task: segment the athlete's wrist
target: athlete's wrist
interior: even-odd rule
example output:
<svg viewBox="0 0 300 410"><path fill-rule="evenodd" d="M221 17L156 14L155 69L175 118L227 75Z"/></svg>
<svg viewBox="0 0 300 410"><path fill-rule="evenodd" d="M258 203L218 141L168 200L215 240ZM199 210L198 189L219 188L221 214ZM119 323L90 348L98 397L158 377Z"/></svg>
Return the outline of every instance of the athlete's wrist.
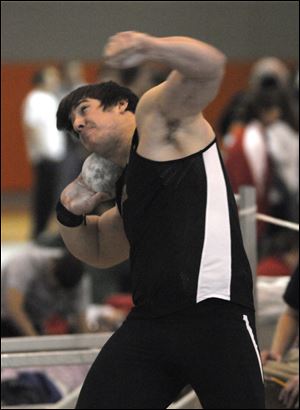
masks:
<svg viewBox="0 0 300 410"><path fill-rule="evenodd" d="M58 221L63 225L67 227L77 227L83 224L83 223L86 224L85 217L85 215L77 215L71 212L64 206L60 200L59 200L56 206L56 216Z"/></svg>

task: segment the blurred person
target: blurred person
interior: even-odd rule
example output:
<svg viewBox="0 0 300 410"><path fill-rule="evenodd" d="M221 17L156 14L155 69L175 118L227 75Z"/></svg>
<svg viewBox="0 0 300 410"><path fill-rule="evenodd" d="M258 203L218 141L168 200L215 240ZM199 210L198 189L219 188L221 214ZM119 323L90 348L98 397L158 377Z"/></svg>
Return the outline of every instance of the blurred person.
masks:
<svg viewBox="0 0 300 410"><path fill-rule="evenodd" d="M278 93L274 91L260 91L260 92L249 94L247 100L244 105L240 110L240 116L244 124L235 135L234 142L227 148L225 158L225 164L233 190L237 193L241 185L250 185L256 187L257 201L257 208L259 213L269 213L270 207L269 198L273 176L266 134L266 130L273 124L280 119L281 114L280 101L280 97ZM266 227L266 223L258 223L258 237L260 238L264 235Z"/></svg>
<svg viewBox="0 0 300 410"><path fill-rule="evenodd" d="M285 63L279 59L274 57L263 57L257 61L252 67L250 73L247 88L236 93L227 104L220 116L218 127L220 135L223 141L223 147L226 156L226 150L227 146L231 146L234 141L235 133L239 131L240 127L244 125L246 119L241 116L241 112L247 100L249 94L258 93L261 91L280 90L282 94L284 110L283 113L283 118L295 131L299 131L299 120L298 111L292 95L294 87L291 83L291 73Z"/></svg>
<svg viewBox="0 0 300 410"><path fill-rule="evenodd" d="M35 239L47 229L49 220L52 214L58 195L58 183L61 163L65 157L66 153L66 143L64 134L56 129L56 113L58 105L58 100L55 94L60 84L60 78L59 71L53 66L48 66L43 68L35 74L32 80L34 88L26 97L23 104L22 117L28 157L33 169L32 209L31 213L32 219L32 238Z"/></svg>
<svg viewBox="0 0 300 410"><path fill-rule="evenodd" d="M284 385L279 395L278 400L283 404L284 408L299 408L299 319L299 263L288 284L283 297L286 304L286 310L283 312L278 321L270 350L265 350L261 352L261 356L264 367L265 374L282 380Z"/></svg>
<svg viewBox="0 0 300 410"><path fill-rule="evenodd" d="M66 250L54 248L44 248L34 245L30 246L12 257L3 268L1 274L1 331L2 337L19 336L30 336L50 334L63 334L89 331L86 320L86 311L89 300L88 291L83 280L84 276L83 264Z"/></svg>
<svg viewBox="0 0 300 410"><path fill-rule="evenodd" d="M259 60L253 67L249 83L249 89L252 90L261 88L272 93L277 93L279 115L277 120L272 121L266 129L267 145L272 168L272 185L270 195L270 211L273 216L294 221L298 220L299 192L299 115L293 94L294 92L294 86L291 73L285 65L278 59L269 57Z"/></svg>
<svg viewBox="0 0 300 410"><path fill-rule="evenodd" d="M61 64L60 68L61 76L62 80L60 89L58 90L59 92L60 99L66 95L73 90L83 85L87 84L85 76L84 64L78 60L69 60Z"/></svg>
<svg viewBox="0 0 300 410"><path fill-rule="evenodd" d="M248 93L239 109L239 127L231 130L233 138L225 153L225 164L234 190L236 193L241 185L251 185L256 187L258 212L293 221L297 216L299 184L298 180L299 158L299 137L295 130L285 121L286 98L280 89L267 89L252 93ZM260 222L258 222L258 234L260 239L266 234L270 234L278 229Z"/></svg>
<svg viewBox="0 0 300 410"><path fill-rule="evenodd" d="M106 196L105 192L95 193L85 185L80 174L63 192L56 208L60 231L68 249L78 258L97 267L110 267L130 258L134 306L125 321L104 346L91 368L82 388L76 408L166 408L188 383L194 388L204 408L264 408L264 391L262 370L256 338L251 269L243 246L236 203L224 169L214 132L201 112L217 94L224 70L226 57L215 48L198 40L185 37L154 37L143 33L123 32L110 38L105 48L105 62L115 68L130 68L149 60L166 64L173 70L166 81L146 92L140 100L129 90L111 81L77 89L62 100L57 115L58 128L74 132L87 149L98 153L125 170L116 184L116 206L100 216L90 213Z"/></svg>
<svg viewBox="0 0 300 410"><path fill-rule="evenodd" d="M299 222L299 134L285 121L281 117L276 121L266 128L267 145L272 167L273 177L269 201L271 207L270 211L273 216L296 222Z"/></svg>
<svg viewBox="0 0 300 410"><path fill-rule="evenodd" d="M278 218L294 221L298 221L299 195L299 115L293 94L294 87L291 72L282 61L274 57L266 57L257 61L252 68L247 89L241 91L234 96L222 114L219 123L219 128L222 138L222 153L234 191L238 192L240 185L251 185L256 187L258 212L266 213ZM257 226L260 243L258 250L263 251L265 241L279 230L276 226L259 221Z"/></svg>
<svg viewBox="0 0 300 410"><path fill-rule="evenodd" d="M268 137L270 153L274 166L277 171L277 175L278 189L274 189L272 201L272 211L275 215L295 222L299 222L299 127L296 125L299 124L299 81L296 73L292 86L292 104L295 108L296 116L296 121L293 127L292 121L287 121L288 115L283 115L281 119L271 126L268 130ZM285 102L282 106L283 112L288 110L289 104Z"/></svg>

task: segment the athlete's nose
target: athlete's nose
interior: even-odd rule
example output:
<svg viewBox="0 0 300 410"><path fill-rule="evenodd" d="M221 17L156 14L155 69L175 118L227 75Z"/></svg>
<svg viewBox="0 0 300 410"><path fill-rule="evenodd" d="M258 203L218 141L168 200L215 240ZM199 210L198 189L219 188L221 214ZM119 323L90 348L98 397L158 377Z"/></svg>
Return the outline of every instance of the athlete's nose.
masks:
<svg viewBox="0 0 300 410"><path fill-rule="evenodd" d="M81 132L85 125L84 124L84 118L83 120L82 116L76 115L73 122L73 127L76 132L80 133Z"/></svg>

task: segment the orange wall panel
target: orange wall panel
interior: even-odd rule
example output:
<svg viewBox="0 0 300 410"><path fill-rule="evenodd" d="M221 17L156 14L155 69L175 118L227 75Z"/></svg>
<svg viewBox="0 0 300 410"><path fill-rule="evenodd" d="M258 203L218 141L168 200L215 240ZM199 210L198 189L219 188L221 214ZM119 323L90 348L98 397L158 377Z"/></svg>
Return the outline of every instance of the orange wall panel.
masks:
<svg viewBox="0 0 300 410"><path fill-rule="evenodd" d="M25 144L23 138L21 120L20 122L21 108L23 99L31 87L30 80L32 72L30 66L7 64L2 66L1 85L1 177L1 189L6 190L12 190L27 189L31 182L31 170L26 157Z"/></svg>

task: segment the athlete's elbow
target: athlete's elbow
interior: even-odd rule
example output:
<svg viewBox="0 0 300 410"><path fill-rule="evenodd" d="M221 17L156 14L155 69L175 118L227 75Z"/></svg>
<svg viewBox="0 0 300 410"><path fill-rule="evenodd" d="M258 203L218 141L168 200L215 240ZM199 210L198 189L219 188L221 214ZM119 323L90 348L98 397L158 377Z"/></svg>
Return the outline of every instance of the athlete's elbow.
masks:
<svg viewBox="0 0 300 410"><path fill-rule="evenodd" d="M220 51L219 52L219 63L223 68L224 69L227 63L227 58L225 54Z"/></svg>
<svg viewBox="0 0 300 410"><path fill-rule="evenodd" d="M225 70L227 60L225 55L223 53L219 52L214 64L213 71L212 69L212 74L214 74L215 78L219 78L219 79L223 78Z"/></svg>
<svg viewBox="0 0 300 410"><path fill-rule="evenodd" d="M198 76L201 81L205 81L214 82L220 83L222 80L224 76L226 64L226 58L223 54L219 53L221 54L214 58L214 60L210 62L210 64L205 67L199 67L199 74Z"/></svg>

